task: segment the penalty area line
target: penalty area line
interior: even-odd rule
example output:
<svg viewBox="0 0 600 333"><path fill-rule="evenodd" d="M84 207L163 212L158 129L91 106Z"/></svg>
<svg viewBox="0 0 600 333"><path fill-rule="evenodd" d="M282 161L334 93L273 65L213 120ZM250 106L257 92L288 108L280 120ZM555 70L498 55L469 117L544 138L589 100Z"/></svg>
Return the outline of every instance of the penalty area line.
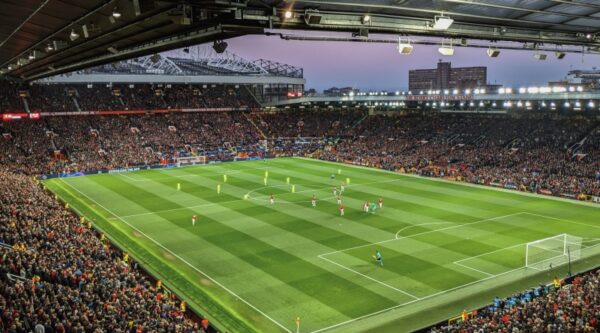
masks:
<svg viewBox="0 0 600 333"><path fill-rule="evenodd" d="M247 305L284 330L285 332L292 333L292 331L281 324L240 296L213 278L203 271L196 267L180 256L154 239L149 236L142 231L125 220L125 219L114 213L83 192L69 184L60 177L60 181L65 184L96 204L107 212L120 220L134 230L138 232L149 240L181 261L197 272L203 275L227 292Z"/></svg>
<svg viewBox="0 0 600 333"><path fill-rule="evenodd" d="M373 278L365 274L359 272L341 264L327 258L325 258L320 255L318 257L323 260L327 261L344 269L368 279L372 281L382 285L390 289L394 290L412 298L415 300L419 300L422 299L418 297L401 289L397 288L386 283Z"/></svg>

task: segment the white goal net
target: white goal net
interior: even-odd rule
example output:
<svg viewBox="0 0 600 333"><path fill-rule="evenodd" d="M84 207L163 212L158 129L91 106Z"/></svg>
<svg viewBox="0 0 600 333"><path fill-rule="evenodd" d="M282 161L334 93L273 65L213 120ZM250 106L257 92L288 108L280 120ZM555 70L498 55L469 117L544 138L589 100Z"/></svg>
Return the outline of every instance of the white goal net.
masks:
<svg viewBox="0 0 600 333"><path fill-rule="evenodd" d="M562 234L555 236L546 238L527 243L526 245L525 266L537 269L546 269L565 264L570 261L578 260L581 256L582 240L583 238L567 234Z"/></svg>

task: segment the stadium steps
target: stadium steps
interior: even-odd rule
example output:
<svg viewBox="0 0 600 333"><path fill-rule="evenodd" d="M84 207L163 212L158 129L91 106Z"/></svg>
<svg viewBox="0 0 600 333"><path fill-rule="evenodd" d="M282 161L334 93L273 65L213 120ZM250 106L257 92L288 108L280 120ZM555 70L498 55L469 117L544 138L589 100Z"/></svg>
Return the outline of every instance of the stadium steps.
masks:
<svg viewBox="0 0 600 333"><path fill-rule="evenodd" d="M512 148L521 141L520 138L516 137L512 139L506 144L505 144L503 148L506 149L510 149Z"/></svg>
<svg viewBox="0 0 600 333"><path fill-rule="evenodd" d="M30 113L31 112L29 106L27 99L28 98L22 97L21 97L24 107L25 111L28 113Z"/></svg>
<svg viewBox="0 0 600 333"><path fill-rule="evenodd" d="M262 104L256 96L250 89L248 86L244 85L242 86L248 94L254 101L258 106L262 106Z"/></svg>
<svg viewBox="0 0 600 333"><path fill-rule="evenodd" d="M571 157L573 157L585 146L585 142L589 135L591 135L596 129L600 127L600 122L596 121L593 125L588 128L582 135L578 137L576 141L572 144L571 144L567 150L567 154L568 153L572 155Z"/></svg>
<svg viewBox="0 0 600 333"><path fill-rule="evenodd" d="M356 128L358 126L369 116L368 113L367 113L352 125L351 128L352 129Z"/></svg>
<svg viewBox="0 0 600 333"><path fill-rule="evenodd" d="M75 96L71 96L72 100L73 101L77 111L80 112L82 111L78 102L78 101Z"/></svg>
<svg viewBox="0 0 600 333"><path fill-rule="evenodd" d="M247 112L242 112L242 113L245 117L254 127L260 135L263 140L267 140L267 136L265 134L260 128L252 119Z"/></svg>

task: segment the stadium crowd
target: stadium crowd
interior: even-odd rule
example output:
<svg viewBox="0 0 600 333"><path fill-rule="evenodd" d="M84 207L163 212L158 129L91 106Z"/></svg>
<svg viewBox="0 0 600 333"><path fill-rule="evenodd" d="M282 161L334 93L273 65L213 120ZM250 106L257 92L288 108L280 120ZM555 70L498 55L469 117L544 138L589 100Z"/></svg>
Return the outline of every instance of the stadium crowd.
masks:
<svg viewBox="0 0 600 333"><path fill-rule="evenodd" d="M417 114L396 116L369 115L363 110L337 110L269 112L241 111L213 112L164 112L124 115L80 116L74 111L92 108L100 110L256 107L255 102L246 90L228 87L171 86L46 86L29 86L21 97L22 87L0 81L0 112L24 112L26 104L32 111L69 111L72 115L0 123L0 156L0 276L0 329L7 332L200 332L206 329L185 315L178 299L168 297L123 253L110 245L87 222L83 223L32 180L33 175L90 171L175 162L178 157L200 155L219 160L265 154L301 155L435 177L447 177L475 183L541 193L576 197L581 194L600 196L600 128L596 121L583 117L513 116ZM459 323L437 328L432 332L528 332L564 332L593 332L597 324L599 271L585 275L556 291L538 288L494 305Z"/></svg>
<svg viewBox="0 0 600 333"><path fill-rule="evenodd" d="M491 305L470 313L464 312L461 319L430 329L429 333L469 333L492 332L527 332L538 333L545 332L549 333L570 332L586 333L597 332L600 326L600 269L582 274L572 279L571 283L563 283L557 278L551 286L543 285L511 296L503 300L496 297Z"/></svg>
<svg viewBox="0 0 600 333"><path fill-rule="evenodd" d="M0 170L0 275L0 331L13 333L44 332L68 333L73 332L89 333L104 332L205 332L210 330L206 320L195 321L186 316L185 305L165 292L164 288L146 276L128 256L114 247L92 228L89 222L81 220L67 210L30 177Z"/></svg>
<svg viewBox="0 0 600 333"><path fill-rule="evenodd" d="M473 183L576 198L581 194L600 196L600 129L595 121L587 118L565 118L463 115L451 115L367 116L364 111L343 111L331 110L318 112L300 111L276 112L216 112L184 113L178 112L123 116L63 117L44 117L39 121L4 123L0 129L4 137L0 144L5 153L0 156L0 164L27 174L40 174L87 171L173 162L179 157L204 154L209 159L232 159L241 151L250 156L266 153L263 139L268 139L271 155L310 155L321 159L332 160L430 176L458 179Z"/></svg>
<svg viewBox="0 0 600 333"><path fill-rule="evenodd" d="M123 84L97 84L91 85L75 84L71 85L55 84L40 84L24 85L3 80L0 84L0 113L15 112L67 112L90 111L140 110L153 109L206 108L257 108L258 104L249 91L244 87L218 85L148 84L127 85Z"/></svg>

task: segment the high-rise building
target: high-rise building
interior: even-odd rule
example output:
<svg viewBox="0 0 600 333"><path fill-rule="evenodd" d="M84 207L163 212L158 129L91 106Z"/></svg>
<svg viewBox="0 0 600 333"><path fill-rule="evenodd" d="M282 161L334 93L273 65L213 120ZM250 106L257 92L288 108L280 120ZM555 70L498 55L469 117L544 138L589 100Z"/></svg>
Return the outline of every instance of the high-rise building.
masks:
<svg viewBox="0 0 600 333"><path fill-rule="evenodd" d="M409 71L409 90L413 91L428 90L463 89L468 89L480 87L485 87L487 83L487 67L482 66L474 67L466 67L452 68L450 62L443 62L440 60L437 65L437 68L431 69L418 69Z"/></svg>

